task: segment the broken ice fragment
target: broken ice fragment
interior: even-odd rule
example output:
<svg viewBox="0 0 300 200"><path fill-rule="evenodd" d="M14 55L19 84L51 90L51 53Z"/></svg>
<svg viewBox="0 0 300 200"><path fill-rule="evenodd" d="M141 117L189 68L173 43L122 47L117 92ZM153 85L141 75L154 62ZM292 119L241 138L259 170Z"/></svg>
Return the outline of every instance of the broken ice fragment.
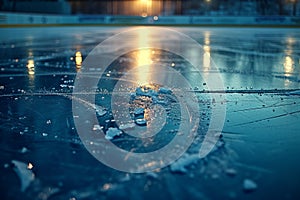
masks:
<svg viewBox="0 0 300 200"><path fill-rule="evenodd" d="M243 183L243 188L245 192L251 192L257 189L257 184L253 181L249 179L245 179Z"/></svg>
<svg viewBox="0 0 300 200"><path fill-rule="evenodd" d="M20 151L20 153L27 153L29 150L25 147L23 147Z"/></svg>
<svg viewBox="0 0 300 200"><path fill-rule="evenodd" d="M117 128L112 128L112 127L108 129L105 136L106 139L111 140L116 136L118 136L122 134L122 131Z"/></svg>
<svg viewBox="0 0 300 200"><path fill-rule="evenodd" d="M100 130L102 130L102 127L99 125L94 125L93 127L93 131Z"/></svg>
<svg viewBox="0 0 300 200"><path fill-rule="evenodd" d="M146 126L147 125L147 121L144 119L136 119L135 122L137 125L142 126Z"/></svg>
<svg viewBox="0 0 300 200"><path fill-rule="evenodd" d="M136 116L145 114L144 113L144 108L136 108L134 111L134 115Z"/></svg>
<svg viewBox="0 0 300 200"><path fill-rule="evenodd" d="M135 124L133 123L129 123L127 124L121 124L119 127L120 130L124 130L131 129L135 127Z"/></svg>
<svg viewBox="0 0 300 200"><path fill-rule="evenodd" d="M105 115L107 112L105 109L106 108L103 108L100 106L95 105L95 110L97 114L101 117Z"/></svg>
<svg viewBox="0 0 300 200"><path fill-rule="evenodd" d="M225 170L226 174L229 176L235 176L237 172L236 171L235 169L229 168Z"/></svg>
<svg viewBox="0 0 300 200"><path fill-rule="evenodd" d="M156 96L159 94L154 90L148 89L150 90L145 90L140 87L139 86L136 90L136 95L139 96L147 96L149 97Z"/></svg>
<svg viewBox="0 0 300 200"><path fill-rule="evenodd" d="M164 94L171 94L172 92L170 89L162 87L160 87L158 92Z"/></svg>
<svg viewBox="0 0 300 200"><path fill-rule="evenodd" d="M170 169L173 173L174 172L186 173L187 171L186 167L192 164L195 164L199 159L200 158L198 154L194 154L190 155L186 154L184 155L176 161L170 165Z"/></svg>
<svg viewBox="0 0 300 200"><path fill-rule="evenodd" d="M18 176L21 182L21 191L24 192L28 187L33 180L34 180L35 176L33 172L29 169L27 164L19 161L13 160L12 159L12 163L13 163L15 167L13 168L16 173Z"/></svg>

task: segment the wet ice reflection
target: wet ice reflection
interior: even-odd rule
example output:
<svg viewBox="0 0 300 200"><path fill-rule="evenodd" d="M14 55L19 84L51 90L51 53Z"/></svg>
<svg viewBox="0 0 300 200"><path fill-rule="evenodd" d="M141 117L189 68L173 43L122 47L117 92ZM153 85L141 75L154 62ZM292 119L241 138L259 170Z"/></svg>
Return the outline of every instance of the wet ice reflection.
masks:
<svg viewBox="0 0 300 200"><path fill-rule="evenodd" d="M299 89L300 72L299 65L299 33L288 30L253 30L243 30L243 34L235 34L240 30L210 30L197 28L187 30L191 35L195 33L197 41L205 48L203 54L184 47L203 68L203 77L210 69L210 56L217 63L228 89L236 93L226 94L228 107L227 120L223 135L225 146L220 148L208 159L190 163L185 160L181 167L186 168L186 175L174 175L166 168L151 177L153 185L150 191L159 191L160 186L168 185L161 190L160 195L167 191L174 196L179 189L174 189L174 185L184 189L188 179L191 191L183 194L187 196L195 197L196 191L211 198L209 192L197 187L204 176L203 184L215 184L217 179L220 187L217 199L226 199L228 195L227 187L233 191L238 199L244 197L240 190L244 179L253 176L259 187L251 197L259 199L260 192L266 194L261 185L283 199L286 194L293 198L299 189L283 185L275 190L269 182L283 182L289 179L292 185L297 186L300 166L298 161L299 149L299 93L291 92L287 89ZM1 97L2 105L0 109L1 135L1 163L9 163L13 160L19 160L23 162L22 168L25 172L33 170L44 187L29 187L25 195L33 196L32 192L45 190L51 185L59 188L58 198L64 199L81 195L92 199L109 194L102 190L120 194L124 191L134 191L130 194L125 192L125 196L144 195L144 183L150 180L144 175L131 176L139 178L120 181L124 176L94 161L82 146L74 127L70 103L73 80L78 67L82 65L82 56L101 41L103 36L92 40L93 33L106 32L97 28L85 32L80 29L81 40L76 40L68 43L70 37L62 38L60 44L48 45L51 40L35 41L29 44L18 42L11 44L1 44ZM193 74L182 60L174 57L160 57L158 50L138 49L130 59L134 60L130 66L135 67L134 79L141 85L149 83L153 64L159 60L164 64L184 71L193 84L199 87L198 95L204 108L201 117L209 122L209 111L212 104L202 91L202 83ZM0 172L5 182L1 186L11 194L18 194L20 183L13 172L18 166L12 167L6 166ZM136 39L137 43L144 44L148 43L149 33L142 32ZM113 81L119 72L111 70L105 81ZM236 176L229 179L224 178L229 169L234 167ZM28 84L27 77L35 82L35 88ZM29 150L26 154L19 150L25 145ZM241 164L231 160L238 156L240 161L248 164ZM93 127L94 132L104 128L98 125ZM97 70L96 65L88 76L95 78L92 72ZM82 43L81 49L72 43ZM151 118L151 113L145 112L145 117ZM99 116L106 113L96 109ZM152 145L153 142L145 140L146 144ZM27 56L28 48L33 53ZM194 158L191 152L189 159ZM102 89L98 94L104 94ZM23 171L18 170L18 176ZM64 46L54 45L69 44ZM52 123L47 123L50 118Z"/></svg>
<svg viewBox="0 0 300 200"><path fill-rule="evenodd" d="M30 75L34 75L35 74L35 70L34 61L33 59L29 59L27 64L28 74Z"/></svg>
<svg viewBox="0 0 300 200"><path fill-rule="evenodd" d="M82 62L82 55L80 51L77 51L75 55L75 60L76 66L77 68L81 68Z"/></svg>

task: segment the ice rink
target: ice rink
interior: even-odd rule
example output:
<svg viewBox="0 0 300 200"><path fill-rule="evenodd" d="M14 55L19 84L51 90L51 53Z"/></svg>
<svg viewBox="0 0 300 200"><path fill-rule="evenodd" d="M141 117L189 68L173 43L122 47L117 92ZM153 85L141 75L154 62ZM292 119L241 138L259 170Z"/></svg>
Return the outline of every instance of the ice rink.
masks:
<svg viewBox="0 0 300 200"><path fill-rule="evenodd" d="M183 57L161 49L138 49L119 56L108 66L104 66L96 60L93 65L86 68L83 61L96 46L105 40L123 31L134 29L136 27L82 27L1 28L0 35L0 175L1 199L151 199L300 199L300 169L300 33L299 29L281 28L240 28L168 27L186 35L201 45L203 51L197 51L186 44L181 44L181 51L199 64L199 68L194 68ZM72 100L85 94L72 94L76 75L80 73L92 79L99 78L98 88L94 88L97 102L102 110L96 109L99 125L86 132L102 129L107 133L110 127L119 127L114 124L111 108L111 95L117 81L123 77L122 82L129 81L129 76L142 86L146 78L149 82L160 72L156 65L173 69L187 79L191 87L180 88L187 94L196 95L199 108L198 127L196 138L182 157L170 166L147 173L129 173L121 172L106 166L94 158L87 150L78 134L74 122L78 117L72 109ZM124 136L126 132L111 139L116 145L131 152L146 152L158 149L170 142L175 136L179 125L177 120L182 113L176 111L180 106L176 102L170 106L174 98L161 86L160 105L167 108L171 117L167 118L166 124L155 138L141 141ZM212 151L203 159L196 156L206 131L212 121L211 111L215 106L226 104L225 123L217 142ZM176 44L176 38L172 41L172 36L157 32L150 29L133 38L124 38L124 43L127 39L136 44L154 41L157 37L166 38L168 42ZM221 77L224 87L211 89L205 80L210 74L217 74ZM153 103L153 96L137 99L137 93L130 108L135 117L139 115L133 106ZM117 42L112 46L107 46L107 55L122 44ZM138 134L144 128L135 121L134 128ZM211 94L223 96L224 102L211 98ZM158 90L156 85L148 84L147 89ZM140 71L130 71L137 66L142 66ZM145 119L150 122L154 115L150 114ZM129 88L127 95L131 95L135 88ZM101 77L96 77L105 68ZM217 66L218 72L210 66Z"/></svg>

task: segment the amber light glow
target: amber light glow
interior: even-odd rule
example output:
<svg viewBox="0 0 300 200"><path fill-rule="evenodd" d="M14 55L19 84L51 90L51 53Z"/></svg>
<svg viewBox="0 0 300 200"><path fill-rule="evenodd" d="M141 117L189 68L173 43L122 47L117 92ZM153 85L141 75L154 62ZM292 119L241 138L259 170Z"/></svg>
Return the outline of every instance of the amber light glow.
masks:
<svg viewBox="0 0 300 200"><path fill-rule="evenodd" d="M76 66L77 68L81 68L82 62L82 55L80 51L77 51L75 55L75 60Z"/></svg>

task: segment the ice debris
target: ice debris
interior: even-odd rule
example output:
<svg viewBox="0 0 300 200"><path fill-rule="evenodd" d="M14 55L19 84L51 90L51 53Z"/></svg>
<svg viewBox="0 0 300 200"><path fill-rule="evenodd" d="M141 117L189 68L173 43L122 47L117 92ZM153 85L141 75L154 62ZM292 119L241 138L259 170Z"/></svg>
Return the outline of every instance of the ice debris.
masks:
<svg viewBox="0 0 300 200"><path fill-rule="evenodd" d="M97 114L101 117L105 115L107 113L106 109L100 106L96 105L95 106L95 110Z"/></svg>
<svg viewBox="0 0 300 200"><path fill-rule="evenodd" d="M162 87L160 87L158 91L159 93L166 94L171 94L172 92L170 89Z"/></svg>
<svg viewBox="0 0 300 200"><path fill-rule="evenodd" d="M99 125L97 124L93 126L93 131L102 130L102 127Z"/></svg>
<svg viewBox="0 0 300 200"><path fill-rule="evenodd" d="M243 188L245 192L251 192L257 189L257 185L254 181L249 179L245 179L243 182Z"/></svg>
<svg viewBox="0 0 300 200"><path fill-rule="evenodd" d="M131 129L135 127L135 123L130 123L126 124L121 124L119 127L120 130L124 130Z"/></svg>
<svg viewBox="0 0 300 200"><path fill-rule="evenodd" d="M147 90L140 87L136 88L136 92L135 90L137 96L149 96L147 97L157 96L158 94L156 91L151 89Z"/></svg>
<svg viewBox="0 0 300 200"><path fill-rule="evenodd" d="M232 168L229 168L225 170L226 174L229 176L235 176L237 172L236 171L236 170Z"/></svg>
<svg viewBox="0 0 300 200"><path fill-rule="evenodd" d="M190 166L189 165L197 163L198 160L200 159L199 154L194 154L188 155L190 154L184 154L183 156L176 161L170 165L170 169L172 173L173 172L186 173L187 171L186 167Z"/></svg>
<svg viewBox="0 0 300 200"><path fill-rule="evenodd" d="M24 153L23 154L28 152L29 150L25 147L23 147L20 151L20 153Z"/></svg>
<svg viewBox="0 0 300 200"><path fill-rule="evenodd" d="M112 140L113 138L122 134L122 131L117 128L114 128L110 127L107 131L105 137L107 140Z"/></svg>
<svg viewBox="0 0 300 200"><path fill-rule="evenodd" d="M144 108L137 108L134 110L134 114L135 116L142 115L144 114L145 110Z"/></svg>
<svg viewBox="0 0 300 200"><path fill-rule="evenodd" d="M21 182L21 191L24 192L28 187L34 179L35 177L34 173L29 169L27 164L16 160L12 160L12 164L13 163L15 167L13 168L16 173L18 176Z"/></svg>
<svg viewBox="0 0 300 200"><path fill-rule="evenodd" d="M137 125L142 126L146 126L147 125L147 121L144 119L136 119L135 122Z"/></svg>

